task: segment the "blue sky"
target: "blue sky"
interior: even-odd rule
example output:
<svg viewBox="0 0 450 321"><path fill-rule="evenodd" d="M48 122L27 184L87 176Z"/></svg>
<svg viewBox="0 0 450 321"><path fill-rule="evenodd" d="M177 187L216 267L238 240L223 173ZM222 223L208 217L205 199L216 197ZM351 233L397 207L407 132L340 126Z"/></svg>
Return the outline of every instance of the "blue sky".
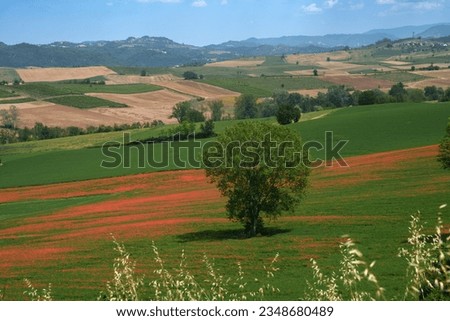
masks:
<svg viewBox="0 0 450 321"><path fill-rule="evenodd" d="M426 24L441 22L450 22L450 0L373 0L369 1L355 0L212 0L0 0L0 41L9 44L25 42L39 44L64 40L78 42L89 40L118 40L133 36L164 36L181 43L200 45L219 43L229 40L242 40L251 37L276 37L286 35L319 35L335 33L358 33L373 29Z"/></svg>

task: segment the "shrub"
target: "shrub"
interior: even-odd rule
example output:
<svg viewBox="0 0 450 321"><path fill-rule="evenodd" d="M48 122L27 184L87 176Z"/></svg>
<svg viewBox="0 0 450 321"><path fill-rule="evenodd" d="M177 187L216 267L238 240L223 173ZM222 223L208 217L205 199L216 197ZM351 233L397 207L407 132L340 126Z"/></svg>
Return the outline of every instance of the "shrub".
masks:
<svg viewBox="0 0 450 321"><path fill-rule="evenodd" d="M439 146L439 149L438 160L441 164L444 169L450 169L450 117L449 120L447 127L447 131L446 135L442 140Z"/></svg>

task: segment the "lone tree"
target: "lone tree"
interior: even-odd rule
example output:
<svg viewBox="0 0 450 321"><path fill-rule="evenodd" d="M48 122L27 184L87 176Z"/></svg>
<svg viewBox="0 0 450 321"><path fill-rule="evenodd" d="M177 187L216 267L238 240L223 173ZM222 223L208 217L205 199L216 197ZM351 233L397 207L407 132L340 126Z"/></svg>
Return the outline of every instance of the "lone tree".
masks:
<svg viewBox="0 0 450 321"><path fill-rule="evenodd" d="M450 119L449 117L447 128L447 133L446 135L441 142L439 146L439 152L438 159L441 163L443 168L446 169L450 169Z"/></svg>
<svg viewBox="0 0 450 321"><path fill-rule="evenodd" d="M307 165L307 155L302 154L302 145L299 135L287 128L263 122L245 121L227 129L219 138L217 142L210 142L203 152L203 159L206 170L206 174L228 200L226 207L229 219L243 224L247 235L251 237L263 232L263 221L262 214L269 218L275 218L283 212L291 210L299 203L306 185L309 172Z"/></svg>

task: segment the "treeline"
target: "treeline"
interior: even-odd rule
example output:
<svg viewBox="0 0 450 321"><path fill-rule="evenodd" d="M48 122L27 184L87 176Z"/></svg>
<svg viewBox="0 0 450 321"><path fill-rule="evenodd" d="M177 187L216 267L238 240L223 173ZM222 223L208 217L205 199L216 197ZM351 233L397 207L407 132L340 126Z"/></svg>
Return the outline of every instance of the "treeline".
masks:
<svg viewBox="0 0 450 321"><path fill-rule="evenodd" d="M287 124L299 121L302 113L306 113L326 109L339 108L351 106L382 104L388 103L407 102L439 101L441 102L450 101L450 87L445 90L442 88L434 86L430 86L420 89L405 88L404 84L400 82L391 87L387 93L379 89L365 90L366 91L355 90L342 86L332 86L328 88L326 93L319 92L317 97L305 96L298 93L290 93L286 91L278 91L273 93L272 97L259 101L252 95L244 94L237 98L234 106L235 118L240 119L271 117L275 116L280 124Z"/></svg>
<svg viewBox="0 0 450 321"><path fill-rule="evenodd" d="M90 126L86 128L82 128L74 126L65 127L53 126L48 126L36 121L34 126L30 128L29 127L19 128L15 125L17 122L17 118L11 117L10 112L16 113L16 108L10 108L10 111L1 111L0 128L0 144L4 144L30 141L51 139L74 136L99 133L115 132L127 130L146 128L152 128L164 125L163 121L157 120L150 122L137 122L130 124L115 124L111 126L110 125ZM14 122L10 120L14 118Z"/></svg>

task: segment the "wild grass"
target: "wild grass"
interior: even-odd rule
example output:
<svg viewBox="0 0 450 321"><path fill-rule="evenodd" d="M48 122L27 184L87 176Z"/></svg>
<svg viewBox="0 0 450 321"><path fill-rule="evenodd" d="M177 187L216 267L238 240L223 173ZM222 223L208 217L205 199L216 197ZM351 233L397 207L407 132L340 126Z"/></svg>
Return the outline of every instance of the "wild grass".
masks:
<svg viewBox="0 0 450 321"><path fill-rule="evenodd" d="M52 301L52 287L50 283L47 288L41 289L36 289L33 285L30 280L26 279L24 279L25 285L26 283L27 290L24 291L24 294L32 301Z"/></svg>
<svg viewBox="0 0 450 321"><path fill-rule="evenodd" d="M374 301L378 299L383 299L384 288L379 285L377 279L372 270L375 265L375 261L369 264L363 259L363 255L357 248L354 242L349 237L345 242L340 245L340 252L342 257L339 265L339 269L328 275L323 274L317 262L313 259L311 259L313 274L313 282L307 281L307 289L305 293L304 299L310 301L341 301L345 300L354 301ZM364 290L371 287L373 291Z"/></svg>
<svg viewBox="0 0 450 321"><path fill-rule="evenodd" d="M262 300L267 292L274 293L280 291L269 283L278 269L276 266L278 254L274 257L269 266L263 266L265 276L261 281L254 277L252 282L247 277L239 263L238 262L236 275L230 277L223 274L216 268L214 263L204 254L203 259L205 278L201 280L189 271L187 263L187 258L184 251L182 251L179 265L170 270L162 258L156 245L152 242L152 249L156 266L152 273L154 277L149 281L145 281L144 275L139 275L136 271L136 262L130 258L130 253L126 250L124 245L113 239L118 256L114 259L113 270L113 278L106 283L106 291L102 292L98 298L99 300L116 301L137 301L141 300L172 301L229 301ZM258 285L256 289L249 289L250 282ZM145 293L149 294L145 298Z"/></svg>

